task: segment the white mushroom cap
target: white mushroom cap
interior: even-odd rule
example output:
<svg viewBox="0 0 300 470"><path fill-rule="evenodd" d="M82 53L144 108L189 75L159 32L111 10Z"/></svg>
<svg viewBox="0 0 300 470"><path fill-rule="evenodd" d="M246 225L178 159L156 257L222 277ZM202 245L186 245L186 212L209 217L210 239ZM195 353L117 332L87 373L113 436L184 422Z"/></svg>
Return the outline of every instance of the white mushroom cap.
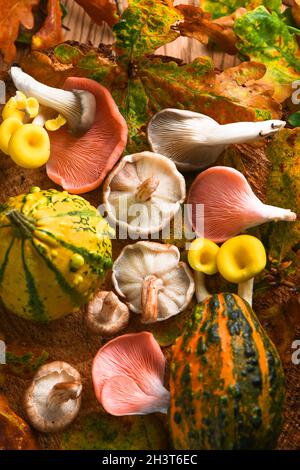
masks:
<svg viewBox="0 0 300 470"><path fill-rule="evenodd" d="M76 417L80 409L82 388L81 379L79 372L66 362L58 361L43 365L34 377L32 383L25 393L24 402L25 408L29 422L36 429L41 432L55 432L63 429L71 423Z"/></svg>
<svg viewBox="0 0 300 470"><path fill-rule="evenodd" d="M95 333L105 336L109 336L115 334L127 326L129 319L129 310L126 304L120 301L114 292L110 291L98 291L86 307L86 317L85 317L88 328Z"/></svg>
<svg viewBox="0 0 300 470"><path fill-rule="evenodd" d="M104 184L103 200L109 219L130 232L144 235L159 232L174 216L180 208L180 204L184 201L186 194L184 177L178 171L174 163L164 156L147 151L125 156L109 175Z"/></svg>
<svg viewBox="0 0 300 470"><path fill-rule="evenodd" d="M142 313L142 322L147 323L164 320L179 313L187 307L191 300L195 289L192 273L186 263L180 261L180 254L178 248L173 245L144 241L140 241L132 245L128 245L124 248L114 264L112 278L115 289L119 295L125 297L127 304L132 311L138 313Z"/></svg>

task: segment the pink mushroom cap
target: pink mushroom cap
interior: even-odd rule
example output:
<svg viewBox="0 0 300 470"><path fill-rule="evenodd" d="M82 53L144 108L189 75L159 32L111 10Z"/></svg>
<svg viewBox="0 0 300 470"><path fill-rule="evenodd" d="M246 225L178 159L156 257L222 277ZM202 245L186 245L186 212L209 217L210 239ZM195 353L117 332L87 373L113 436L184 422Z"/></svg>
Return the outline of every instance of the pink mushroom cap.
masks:
<svg viewBox="0 0 300 470"><path fill-rule="evenodd" d="M199 236L209 239L215 242L222 242L238 234L248 228L273 220L295 221L297 215L288 209L284 209L262 203L253 192L249 184L243 174L233 168L221 166L216 166L206 170L198 175L192 185L188 194L189 216L193 229ZM200 222L198 214L202 212L197 210L197 205L203 204L204 214L204 227Z"/></svg>
<svg viewBox="0 0 300 470"><path fill-rule="evenodd" d="M50 133L51 153L46 167L48 176L51 180L60 185L66 190L74 194L80 194L91 191L99 186L105 177L119 159L125 147L127 140L127 125L109 91L94 80L85 78L69 77L64 84L64 90L85 90L91 92L96 98L96 112L94 124L86 133L79 137L74 135L65 127Z"/></svg>
<svg viewBox="0 0 300 470"><path fill-rule="evenodd" d="M107 412L116 416L153 413L154 412L162 412L166 413L169 405L169 393L163 385L166 361L161 349L151 333L147 332L128 334L120 336L108 342L99 350L94 359L92 369L92 377L96 398Z"/></svg>

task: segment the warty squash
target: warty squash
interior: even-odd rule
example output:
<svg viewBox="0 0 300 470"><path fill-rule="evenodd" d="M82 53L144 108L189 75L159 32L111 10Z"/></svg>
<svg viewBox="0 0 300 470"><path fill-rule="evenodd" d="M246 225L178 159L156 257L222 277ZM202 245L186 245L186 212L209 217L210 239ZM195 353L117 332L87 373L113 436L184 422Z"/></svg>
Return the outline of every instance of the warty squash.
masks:
<svg viewBox="0 0 300 470"><path fill-rule="evenodd" d="M54 189L44 190L33 187L29 193L10 198L6 203L0 206L0 298L6 309L23 318L43 322L54 320L74 311L87 302L93 293L99 286L106 270L112 266L111 254L112 250L108 224L88 201L79 196L70 195L66 191L60 192Z"/></svg>
<svg viewBox="0 0 300 470"><path fill-rule="evenodd" d="M170 408L170 426L173 444L176 449L206 450L251 449L265 449L274 447L281 428L284 393L284 380L283 371L279 356L273 344L266 334L248 303L235 294L225 293L210 296L196 307L186 327L182 336L178 338L173 348L171 365L170 388L171 397Z"/></svg>

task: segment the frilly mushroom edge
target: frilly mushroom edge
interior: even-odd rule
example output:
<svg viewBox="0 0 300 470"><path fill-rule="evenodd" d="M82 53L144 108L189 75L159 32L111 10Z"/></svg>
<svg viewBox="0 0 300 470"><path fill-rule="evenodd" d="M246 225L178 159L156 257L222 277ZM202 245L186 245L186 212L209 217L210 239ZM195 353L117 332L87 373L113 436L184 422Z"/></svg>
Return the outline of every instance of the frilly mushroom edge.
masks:
<svg viewBox="0 0 300 470"><path fill-rule="evenodd" d="M79 372L66 362L60 361L56 361L51 363L46 364L40 368L34 377L32 383L25 393L24 400L24 405L26 414L30 423L34 428L43 433L60 431L69 425L76 417L79 411L81 404L82 383Z"/></svg>
<svg viewBox="0 0 300 470"><path fill-rule="evenodd" d="M174 163L164 156L146 151L125 156L111 172L104 183L103 196L104 205L110 220L132 233L145 235L158 232L172 219L179 209L186 196L185 178L178 172Z"/></svg>
<svg viewBox="0 0 300 470"><path fill-rule="evenodd" d="M144 323L151 323L164 320L172 316L177 314L186 308L190 302L194 293L194 282L192 274L186 263L180 261L180 254L178 248L173 245L144 241L140 241L125 247L113 265L112 281L115 289L118 294L125 299L125 300L131 311L141 314L141 321Z"/></svg>

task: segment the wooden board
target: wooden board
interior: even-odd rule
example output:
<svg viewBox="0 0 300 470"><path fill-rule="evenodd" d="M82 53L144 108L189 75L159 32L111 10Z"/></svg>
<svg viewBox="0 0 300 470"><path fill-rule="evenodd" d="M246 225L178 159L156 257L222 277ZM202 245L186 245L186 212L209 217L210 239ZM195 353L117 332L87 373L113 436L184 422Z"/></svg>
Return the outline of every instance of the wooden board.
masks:
<svg viewBox="0 0 300 470"><path fill-rule="evenodd" d="M46 435L35 433L41 448L55 449L60 447L62 440L65 448L83 447L88 448L92 437L79 441L71 437L72 433L88 433L87 420L94 416L101 422L104 416L94 396L90 374L92 358L103 342L101 338L91 334L86 328L82 312L65 318L47 326L41 326L24 321L0 309L0 338L4 338L9 347L21 353L33 352L37 357L45 351L48 355L48 360L64 360L75 366L82 375L84 388L82 408L79 417L64 436L58 434ZM300 389L297 366L291 365L290 352L286 351L287 394L285 427L279 440L279 449L300 449L300 411L299 407ZM44 168L34 171L27 171L15 166L6 156L0 155L0 203L4 202L7 198L27 191L30 186L39 186L44 189L56 186L46 176ZM95 47L100 43L111 43L113 36L108 26L101 27L94 24L83 10L72 0L63 0L69 12L63 24L70 30L65 31L65 39L72 39L84 42L90 41ZM221 69L238 64L238 59L213 50L208 50L197 41L185 38L180 38L156 52L180 58L187 62L200 55L208 54L212 56L217 67ZM15 411L24 418L22 401L25 389L29 384L34 371L30 370L20 373L20 366L10 367L8 378L1 378L0 368L0 391L6 395ZM162 419L154 417L154 422L142 421L142 428L145 435L134 447L163 448L167 445L164 439L160 442L150 437L149 428L157 426L156 419ZM101 201L101 190L99 189L84 196L97 207ZM137 331L143 329L138 319L133 316L128 331ZM134 418L118 418L120 426L124 425L127 430L133 426ZM124 243L113 242L114 259L118 254ZM110 442L98 438L98 448L109 448ZM111 289L110 275L108 275L104 288ZM24 49L19 49L18 58L24 53ZM3 70L7 67L2 63L0 66ZM160 433L160 421L158 421L158 432ZM186 1L176 3L195 3ZM102 437L103 430L99 431ZM133 445L127 442L127 446Z"/></svg>

